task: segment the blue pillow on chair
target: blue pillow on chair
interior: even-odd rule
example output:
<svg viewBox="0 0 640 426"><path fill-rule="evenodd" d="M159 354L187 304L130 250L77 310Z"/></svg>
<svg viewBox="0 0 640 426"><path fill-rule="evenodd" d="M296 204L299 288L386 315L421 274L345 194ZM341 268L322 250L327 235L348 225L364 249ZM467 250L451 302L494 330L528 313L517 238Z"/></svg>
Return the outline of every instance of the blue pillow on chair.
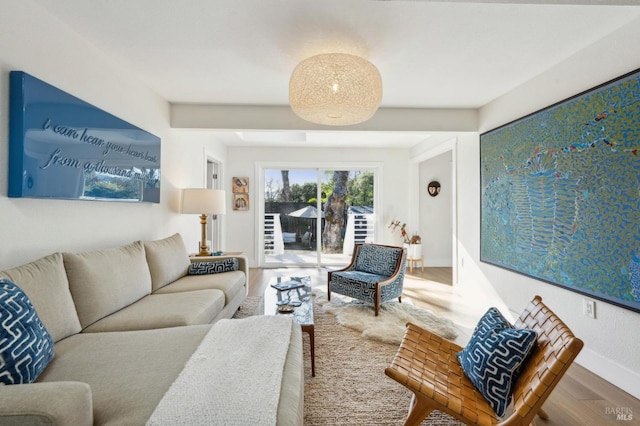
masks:
<svg viewBox="0 0 640 426"><path fill-rule="evenodd" d="M480 320L477 325L468 344L457 356L465 374L485 398L498 416L503 416L511 400L513 385L517 379L522 365L535 345L537 337L535 331L526 329L515 329L500 313L496 308L490 308Z"/></svg>
<svg viewBox="0 0 640 426"><path fill-rule="evenodd" d="M233 271L237 271L239 268L239 266L237 258L228 258L220 260L207 262L194 262L189 265L188 274L191 275L201 275L221 273L226 272Z"/></svg>
<svg viewBox="0 0 640 426"><path fill-rule="evenodd" d="M0 381L6 385L32 383L43 371L54 356L54 344L50 335L43 325L27 295L17 285L6 279L0 279Z"/></svg>

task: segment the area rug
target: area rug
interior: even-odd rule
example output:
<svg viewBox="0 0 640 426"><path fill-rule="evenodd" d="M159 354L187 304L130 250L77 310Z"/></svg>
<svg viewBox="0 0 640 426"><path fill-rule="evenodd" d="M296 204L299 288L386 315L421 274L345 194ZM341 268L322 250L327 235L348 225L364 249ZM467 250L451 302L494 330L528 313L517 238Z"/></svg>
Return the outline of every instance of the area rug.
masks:
<svg viewBox="0 0 640 426"><path fill-rule="evenodd" d="M264 301L263 297L255 296L247 296L238 309L234 314L232 318L236 319L240 319L256 315L260 315L264 313Z"/></svg>
<svg viewBox="0 0 640 426"><path fill-rule="evenodd" d="M451 320L440 317L431 311L414 305L404 298L402 304L396 300L383 303L380 307L379 314L376 318L373 305L356 300L333 293L331 301L327 301L327 294L325 290L317 288L313 290L316 302L321 306L321 310L335 315L339 324L356 330L362 333L362 337L394 345L399 345L405 332L407 323L411 322L438 335L451 340L456 338L458 334L455 325Z"/></svg>
<svg viewBox="0 0 640 426"><path fill-rule="evenodd" d="M406 418L411 397L411 392L384 374L385 368L389 366L397 350L397 346L362 338L360 332L338 325L335 315L324 312L318 304L314 302L314 318L316 377L311 377L311 371L308 334L303 333L303 344L305 368L304 422L305 426L327 425L402 425ZM435 411L421 424L432 426L461 426L460 422L441 412Z"/></svg>

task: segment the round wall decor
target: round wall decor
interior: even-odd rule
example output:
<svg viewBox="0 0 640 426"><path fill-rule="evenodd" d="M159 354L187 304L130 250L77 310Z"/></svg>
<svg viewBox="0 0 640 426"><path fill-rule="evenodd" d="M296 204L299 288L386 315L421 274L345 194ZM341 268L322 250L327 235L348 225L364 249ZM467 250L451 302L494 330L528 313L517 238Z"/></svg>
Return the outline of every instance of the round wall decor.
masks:
<svg viewBox="0 0 640 426"><path fill-rule="evenodd" d="M438 195L440 193L441 187L440 183L437 181L431 181L428 185L428 186L427 190L430 196L434 197Z"/></svg>

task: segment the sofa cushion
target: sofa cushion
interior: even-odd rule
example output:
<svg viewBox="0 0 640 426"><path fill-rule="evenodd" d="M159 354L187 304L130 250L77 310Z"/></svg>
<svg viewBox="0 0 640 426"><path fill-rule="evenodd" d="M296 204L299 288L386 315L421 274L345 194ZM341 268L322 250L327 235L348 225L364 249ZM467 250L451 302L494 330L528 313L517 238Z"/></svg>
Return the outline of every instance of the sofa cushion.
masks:
<svg viewBox="0 0 640 426"><path fill-rule="evenodd" d="M75 381L89 384L93 397L93 407L94 425L144 425L163 396L177 377L190 357L211 327L211 325L196 325L198 326L177 327L149 330L101 333L79 333L56 344L56 356L36 382L62 382Z"/></svg>
<svg viewBox="0 0 640 426"><path fill-rule="evenodd" d="M203 324L208 324L221 312L225 305L225 296L221 290L200 290L180 293L160 294L151 294L128 306L96 322L83 330L83 332L99 332L140 330Z"/></svg>
<svg viewBox="0 0 640 426"><path fill-rule="evenodd" d="M3 278L0 282L0 382L8 385L30 383L34 382L54 356L54 343L25 292L12 282Z"/></svg>
<svg viewBox="0 0 640 426"><path fill-rule="evenodd" d="M135 302L151 292L151 278L142 243L138 241L128 245L111 249L99 250L83 253L63 253L64 263L69 282L69 286L78 314L81 326L85 328L98 320Z"/></svg>
<svg viewBox="0 0 640 426"><path fill-rule="evenodd" d="M395 271L398 260L403 253L403 249L398 247L389 247L372 244L363 244L360 248L357 256L354 269L358 271L366 272L387 277L392 276Z"/></svg>
<svg viewBox="0 0 640 426"><path fill-rule="evenodd" d="M188 275L158 290L153 294L163 294L190 291L209 289L214 289L221 290L225 296L225 305L229 303L237 294L243 292L246 296L246 277L243 271L234 271L217 274L203 275Z"/></svg>
<svg viewBox="0 0 640 426"><path fill-rule="evenodd" d="M69 288L69 284L63 262L63 257L61 253L56 253L23 265L0 272L0 277L6 277L16 284L26 293L37 312L39 317L55 342L81 331L81 327L76 309Z"/></svg>
<svg viewBox="0 0 640 426"><path fill-rule="evenodd" d="M167 238L154 241L145 241L144 246L149 269L151 274L152 282L152 292L186 275L190 264L189 256L186 249L184 242L180 234L177 233Z"/></svg>
<svg viewBox="0 0 640 426"><path fill-rule="evenodd" d="M239 269L238 262L237 258L227 258L220 260L216 261L202 262L194 262L189 265L188 275L203 275L221 273L225 272L236 271Z"/></svg>
<svg viewBox="0 0 640 426"><path fill-rule="evenodd" d="M535 345L537 336L535 331L526 329L514 329L496 308L490 308L480 320L474 331L468 345L456 355L465 374L482 394L498 416L502 416L509 404L512 396L512 388L519 374L520 368Z"/></svg>

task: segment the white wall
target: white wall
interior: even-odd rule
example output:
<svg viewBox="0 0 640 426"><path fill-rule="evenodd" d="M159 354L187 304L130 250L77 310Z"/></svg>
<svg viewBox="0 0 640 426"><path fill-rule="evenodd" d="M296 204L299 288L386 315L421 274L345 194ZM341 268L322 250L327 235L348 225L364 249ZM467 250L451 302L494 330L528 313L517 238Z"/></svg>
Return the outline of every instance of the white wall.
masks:
<svg viewBox="0 0 640 426"><path fill-rule="evenodd" d="M0 269L15 266L57 251L75 251L111 247L141 239L161 238L176 232L186 232L190 243L199 239L197 218L178 214L179 187L202 185L201 164L203 145L214 143L209 141L197 141L192 145L182 144L169 129L169 104L120 68L103 54L27 0L21 1L3 2L0 19L0 140ZM162 138L162 191L160 204L7 198L9 73L12 69L24 71L139 127Z"/></svg>
<svg viewBox="0 0 640 426"><path fill-rule="evenodd" d="M423 241L422 249L426 266L452 266L452 221L453 217L452 206L452 152L448 151L419 164L419 209L420 221L419 234ZM441 193L434 197L430 196L427 191L428 183L434 180L441 184Z"/></svg>
<svg viewBox="0 0 640 426"><path fill-rule="evenodd" d="M258 257L258 231L256 218L258 194L263 188L256 188L255 169L256 162L271 162L282 161L299 165L313 167L319 163L336 162L383 163L383 180L381 188L384 200L382 217L378 217L379 224L378 229L382 229L382 234L377 238L377 242L400 244L401 240L398 232L392 234L387 227L393 218L402 219L407 217L408 209L407 205L408 193L407 189L409 152L405 150L393 149L366 149L262 148L229 147L227 151L227 166L225 186L229 191L231 176L247 176L251 177L250 188L250 211L234 211L229 209L226 219L227 243L224 249L230 251L242 251L249 257L251 265L256 265Z"/></svg>
<svg viewBox="0 0 640 426"><path fill-rule="evenodd" d="M597 319L593 320L582 314L582 295L485 264L479 263L479 154L479 136L473 135L459 143L458 159L459 205L459 241L460 259L464 258L464 268L459 263L461 287L472 294L497 292L512 311L518 313L534 295L539 294L585 343L585 347L579 357L578 362L635 396L640 398L640 359L638 352L640 314L600 301L596 303ZM632 23L522 86L489 104L480 111L480 130L485 131L537 110L640 67L640 19Z"/></svg>

